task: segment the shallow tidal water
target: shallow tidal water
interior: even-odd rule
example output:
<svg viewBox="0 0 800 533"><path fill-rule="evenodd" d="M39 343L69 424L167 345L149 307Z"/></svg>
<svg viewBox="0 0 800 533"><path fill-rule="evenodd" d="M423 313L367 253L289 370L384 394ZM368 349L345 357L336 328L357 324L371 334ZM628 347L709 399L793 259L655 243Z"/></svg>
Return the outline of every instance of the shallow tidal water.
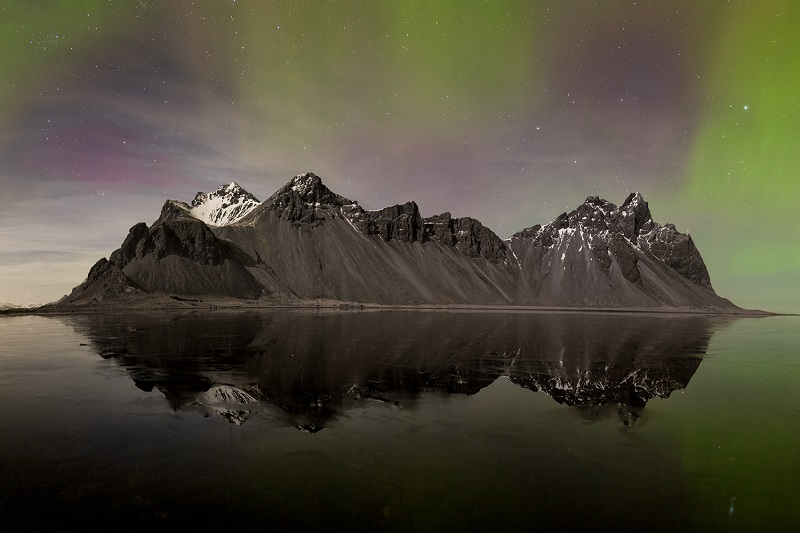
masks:
<svg viewBox="0 0 800 533"><path fill-rule="evenodd" d="M719 531L792 530L800 522L800 319L796 317L742 318L645 314L275 310L268 312L38 316L0 316L0 531L103 523L131 529L152 526L230 527L251 525L275 530L482 531L579 530Z"/></svg>

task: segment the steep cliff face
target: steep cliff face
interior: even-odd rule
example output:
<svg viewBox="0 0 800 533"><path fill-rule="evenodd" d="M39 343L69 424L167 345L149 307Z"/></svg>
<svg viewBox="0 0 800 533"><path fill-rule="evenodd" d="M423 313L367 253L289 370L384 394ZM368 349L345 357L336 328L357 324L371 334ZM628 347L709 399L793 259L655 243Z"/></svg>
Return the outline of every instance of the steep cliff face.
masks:
<svg viewBox="0 0 800 533"><path fill-rule="evenodd" d="M684 277L697 285L708 289L712 289L710 277L705 264L690 235L679 233L673 224L668 224L662 227L657 226L647 233L637 235L637 243L639 248L650 253Z"/></svg>
<svg viewBox="0 0 800 533"><path fill-rule="evenodd" d="M730 302L714 294L705 264L690 237L677 231L673 225L660 226L652 220L647 202L637 193L630 195L620 207L594 196L570 213L565 213L549 224L527 228L504 241L474 218L454 218L448 213L423 218L415 201L370 211L328 189L319 177L309 173L296 176L264 202L257 203L252 195L231 183L208 195L199 192L192 205L167 199L158 219L149 227L142 222L133 226L119 249L111 254L100 284L89 279L61 302L78 304L95 301L100 293L113 297L115 280L143 292L191 298L212 297L287 301L318 298L381 304L455 304L602 307L686 307L706 309L737 309ZM217 224L206 224L197 206L208 206L213 197L218 199Z"/></svg>
<svg viewBox="0 0 800 533"><path fill-rule="evenodd" d="M453 247L468 257L475 258L482 257L496 263L497 262L506 260L507 246L496 234L484 226L477 220L469 217L453 218L449 212L424 219L425 233L428 238L449 247Z"/></svg>
<svg viewBox="0 0 800 533"><path fill-rule="evenodd" d="M352 212L350 219L356 228L366 235L377 235L386 242L393 240L404 242L426 242L423 219L415 202L408 202L401 205L395 205L375 211L368 211Z"/></svg>

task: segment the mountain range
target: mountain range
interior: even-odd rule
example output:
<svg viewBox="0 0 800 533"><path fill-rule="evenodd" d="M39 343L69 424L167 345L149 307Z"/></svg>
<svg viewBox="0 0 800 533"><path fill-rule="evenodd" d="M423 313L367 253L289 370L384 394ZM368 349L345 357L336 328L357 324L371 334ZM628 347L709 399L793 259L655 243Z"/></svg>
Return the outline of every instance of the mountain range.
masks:
<svg viewBox="0 0 800 533"><path fill-rule="evenodd" d="M232 181L207 194L199 192L191 203L167 199L154 224L136 223L118 249L92 266L86 280L53 306L130 305L165 301L186 306L221 304L262 305L336 302L349 304L527 306L597 308L676 308L735 312L739 308L713 291L708 270L690 235L679 232L672 224L661 225L653 221L647 202L639 193L631 193L619 206L595 196L547 224L528 227L503 240L473 217L454 217L448 212L424 218L413 200L377 210L364 210L357 202L333 193L313 172L296 176L263 202Z"/></svg>

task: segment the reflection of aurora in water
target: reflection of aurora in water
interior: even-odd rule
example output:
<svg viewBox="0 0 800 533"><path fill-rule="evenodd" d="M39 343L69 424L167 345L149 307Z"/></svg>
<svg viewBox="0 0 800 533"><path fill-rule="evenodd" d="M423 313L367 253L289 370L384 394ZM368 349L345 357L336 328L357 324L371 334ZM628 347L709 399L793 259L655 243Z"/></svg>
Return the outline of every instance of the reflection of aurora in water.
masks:
<svg viewBox="0 0 800 533"><path fill-rule="evenodd" d="M644 316L611 314L465 313L433 312L370 312L314 313L294 312L234 315L177 316L170 320L143 315L120 318L89 316L64 318L90 339L97 353L122 365L141 390L161 390L173 409L199 408L239 424L256 411L265 411L300 428L316 432L343 411L378 401L409 408L422 391L435 390L450 394L474 394L502 376L527 389L544 392L560 403L581 407L582 417L593 418L609 412L598 407L612 404L626 424L634 421L651 397L668 397L673 390L685 388L700 363L717 322L705 316Z"/></svg>

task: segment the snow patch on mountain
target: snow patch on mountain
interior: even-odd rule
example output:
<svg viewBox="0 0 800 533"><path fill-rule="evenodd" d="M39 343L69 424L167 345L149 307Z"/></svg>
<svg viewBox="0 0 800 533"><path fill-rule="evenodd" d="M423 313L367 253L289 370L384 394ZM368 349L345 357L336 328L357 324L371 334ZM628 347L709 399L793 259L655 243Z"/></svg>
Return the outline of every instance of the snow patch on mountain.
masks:
<svg viewBox="0 0 800 533"><path fill-rule="evenodd" d="M221 186L209 193L198 192L191 204L189 211L190 215L210 225L221 226L232 224L246 215L260 204L259 200L233 181L225 185Z"/></svg>
<svg viewBox="0 0 800 533"><path fill-rule="evenodd" d="M290 189L297 192L302 196L312 189L314 182L314 175L310 173L303 174L299 174L292 179Z"/></svg>

